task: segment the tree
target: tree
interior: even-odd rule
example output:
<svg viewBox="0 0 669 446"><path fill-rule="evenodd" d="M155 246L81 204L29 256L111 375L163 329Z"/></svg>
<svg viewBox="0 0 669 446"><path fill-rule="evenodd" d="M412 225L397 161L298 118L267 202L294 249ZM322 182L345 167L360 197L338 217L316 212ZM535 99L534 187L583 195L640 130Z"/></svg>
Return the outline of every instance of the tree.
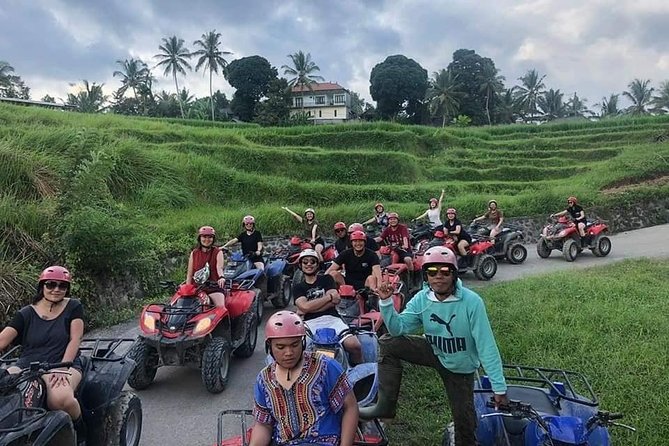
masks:
<svg viewBox="0 0 669 446"><path fill-rule="evenodd" d="M234 60L228 66L226 72L226 77L229 83L232 87L236 88L231 105L232 112L244 121L252 121L256 110L256 105L268 92L272 81L278 78L278 74L277 69L270 64L265 58L257 55Z"/></svg>
<svg viewBox="0 0 669 446"><path fill-rule="evenodd" d="M403 55L393 55L387 57L384 61L376 65L370 73L370 94L377 103L377 111L382 118L389 119L395 119L400 111L406 110L410 118L411 111L415 110L425 97L428 86L428 80L427 71L415 61Z"/></svg>
<svg viewBox="0 0 669 446"><path fill-rule="evenodd" d="M50 95L46 94L45 96L41 98L42 103L43 102L50 103L55 103L55 98L51 97Z"/></svg>
<svg viewBox="0 0 669 446"><path fill-rule="evenodd" d="M609 117L616 116L621 114L621 110L618 107L619 94L611 94L609 98L604 97L600 105L601 111L600 117L604 118L605 117Z"/></svg>
<svg viewBox="0 0 669 446"><path fill-rule="evenodd" d="M213 88L212 81L213 73L219 74L219 69L224 72L228 63L222 56L233 54L230 52L219 50L221 34L214 30L202 35L201 39L194 42L195 46L201 48L193 52L192 56L199 57L194 70L198 71L202 67L209 72L210 99L211 107L211 120L215 121L214 111Z"/></svg>
<svg viewBox="0 0 669 446"><path fill-rule="evenodd" d="M658 95L653 97L652 103L654 107L653 112L661 114L669 113L669 80L661 83L658 91Z"/></svg>
<svg viewBox="0 0 669 446"><path fill-rule="evenodd" d="M492 125L490 113L490 105L504 89L504 76L499 75L499 70L491 63L484 63L481 72L476 76L479 83L479 90L485 97L485 108L488 125Z"/></svg>
<svg viewBox="0 0 669 446"><path fill-rule="evenodd" d="M428 102L431 115L442 118L442 128L451 117L455 117L458 113L460 105L460 100L463 95L461 92L462 85L450 71L443 69L438 72L434 72L428 89L426 95Z"/></svg>
<svg viewBox="0 0 669 446"><path fill-rule="evenodd" d="M122 85L118 90L119 95L123 96L128 89L132 90L134 99L137 99L137 90L139 86L145 82L147 77L150 76L150 71L147 65L140 59L131 58L122 61L118 59L116 63L122 67L122 69L113 72L113 77L120 76Z"/></svg>
<svg viewBox="0 0 669 446"><path fill-rule="evenodd" d="M515 87L516 98L524 119L529 115L530 121L538 114L537 101L545 87L543 80L546 76L540 76L535 69L532 69L527 71L525 75L519 78L521 85Z"/></svg>
<svg viewBox="0 0 669 446"><path fill-rule="evenodd" d="M10 82L10 73L14 73L14 69L8 62L0 61L0 87L8 86Z"/></svg>
<svg viewBox="0 0 669 446"><path fill-rule="evenodd" d="M563 93L559 90L549 89L549 90L540 95L537 99L537 104L543 113L545 118L549 121L555 119L565 117L565 105L563 102Z"/></svg>
<svg viewBox="0 0 669 446"><path fill-rule="evenodd" d="M184 45L184 40L173 36L171 38L162 38L162 43L159 47L160 53L153 56L159 60L156 66L164 67L164 76L168 76L171 72L175 83L176 91L180 92L177 79L177 74L186 75L186 69L190 70L192 69L187 59L191 57L189 50ZM179 102L182 118L185 118L183 103Z"/></svg>
<svg viewBox="0 0 669 446"><path fill-rule="evenodd" d="M175 93L171 93L163 90L156 95L156 105L155 116L162 117L175 117L179 116L180 112L180 105Z"/></svg>
<svg viewBox="0 0 669 446"><path fill-rule="evenodd" d="M273 126L284 125L288 123L290 116L291 94L288 82L283 78L276 78L271 81L267 95L267 100L257 103L255 113L256 117L253 121L264 126Z"/></svg>
<svg viewBox="0 0 669 446"><path fill-rule="evenodd" d="M351 119L360 119L365 110L367 104L364 98L363 98L356 92L350 92L350 107Z"/></svg>
<svg viewBox="0 0 669 446"><path fill-rule="evenodd" d="M14 72L14 68L5 61L0 61L0 97L24 99L30 99L30 89L19 76L10 74Z"/></svg>
<svg viewBox="0 0 669 446"><path fill-rule="evenodd" d="M306 90L312 91L312 84L318 81L324 81L324 78L318 75L312 74L321 70L311 59L310 53L304 54L302 50L297 51L299 52L286 56L291 59L293 67L284 64L281 68L284 75L293 76L288 82L288 86L292 89L296 87L300 92L301 90L303 97ZM302 101L302 108L304 108L304 98Z"/></svg>
<svg viewBox="0 0 669 446"><path fill-rule="evenodd" d="M94 81L91 85L87 80L83 80L83 89L75 95L71 93L68 94L67 104L73 106L77 111L85 113L96 113L100 111L107 99L103 92L102 88L104 84L96 85ZM74 83L69 85L74 86Z"/></svg>
<svg viewBox="0 0 669 446"><path fill-rule="evenodd" d="M504 124L510 124L516 122L516 118L520 115L518 104L515 98L513 89L506 89L499 97L497 107L495 111L496 118L496 122Z"/></svg>
<svg viewBox="0 0 669 446"><path fill-rule="evenodd" d="M585 104L588 100L584 98L580 99L575 91L574 94L568 101L565 108L565 112L568 117L581 117L585 118L592 114Z"/></svg>
<svg viewBox="0 0 669 446"><path fill-rule="evenodd" d="M627 112L634 115L639 114L648 114L647 106L649 106L652 99L652 94L654 89L650 86L650 79L642 80L636 78L628 86L629 90L623 92L623 96L632 101L633 105L627 109Z"/></svg>

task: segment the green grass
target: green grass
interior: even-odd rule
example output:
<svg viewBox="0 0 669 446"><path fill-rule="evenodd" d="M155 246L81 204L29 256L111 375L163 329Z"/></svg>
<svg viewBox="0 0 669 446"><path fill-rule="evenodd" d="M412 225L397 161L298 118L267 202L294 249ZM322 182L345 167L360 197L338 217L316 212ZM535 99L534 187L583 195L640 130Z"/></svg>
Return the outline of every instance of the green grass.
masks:
<svg viewBox="0 0 669 446"><path fill-rule="evenodd" d="M669 345L669 303L666 286L669 275L669 260L643 260L623 262L608 266L541 276L476 289L484 299L504 363L578 370L588 378L600 400L600 409L624 412L624 422L637 428L638 434L631 434L622 429L612 429L614 444L635 445L663 445L669 437L669 402L666 397L669 382L667 349ZM388 432L394 445L440 444L441 434L450 416L441 382L434 371L416 366L405 367L398 417L390 424Z"/></svg>

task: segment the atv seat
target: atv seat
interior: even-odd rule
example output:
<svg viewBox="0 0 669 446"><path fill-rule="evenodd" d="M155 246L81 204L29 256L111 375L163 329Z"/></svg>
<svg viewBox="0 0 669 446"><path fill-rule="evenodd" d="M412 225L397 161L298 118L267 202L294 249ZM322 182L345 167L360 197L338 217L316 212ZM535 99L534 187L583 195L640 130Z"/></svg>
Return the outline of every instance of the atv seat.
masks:
<svg viewBox="0 0 669 446"><path fill-rule="evenodd" d="M556 416L559 415L557 410L546 392L542 389L536 387L532 387L513 385L509 385L507 389L507 397L511 400L519 400L525 403L529 403L537 411L543 414Z"/></svg>

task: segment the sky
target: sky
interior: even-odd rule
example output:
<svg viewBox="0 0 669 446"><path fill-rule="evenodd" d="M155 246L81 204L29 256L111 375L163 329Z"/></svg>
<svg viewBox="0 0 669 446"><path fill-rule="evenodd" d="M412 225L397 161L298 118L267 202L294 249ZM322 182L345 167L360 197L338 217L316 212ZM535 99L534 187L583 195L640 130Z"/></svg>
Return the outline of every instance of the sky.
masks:
<svg viewBox="0 0 669 446"><path fill-rule="evenodd" d="M369 100L369 72L389 55L402 54L417 61L430 74L448 66L456 49L467 48L493 60L508 88L519 83L517 79L532 67L545 76L545 87L559 89L568 97L576 91L591 109L606 96L624 91L634 78L649 79L656 88L669 77L669 0L309 0L0 0L0 60L7 61L30 87L33 100L48 94L62 100L84 79L104 85L106 95L120 86L120 81L111 74L120 67L116 61L139 57L153 69L161 39L174 35L184 39L188 47L209 30L220 32L223 50L232 52L227 61L256 54L264 57L282 73L281 66L290 62L287 56L300 50L310 53L325 80L337 83ZM190 73L179 82L198 97L209 95L208 76L202 71ZM171 77L164 77L160 67L152 71L159 81L155 90L175 91ZM214 79L214 90L221 89L230 99L234 91L221 76Z"/></svg>

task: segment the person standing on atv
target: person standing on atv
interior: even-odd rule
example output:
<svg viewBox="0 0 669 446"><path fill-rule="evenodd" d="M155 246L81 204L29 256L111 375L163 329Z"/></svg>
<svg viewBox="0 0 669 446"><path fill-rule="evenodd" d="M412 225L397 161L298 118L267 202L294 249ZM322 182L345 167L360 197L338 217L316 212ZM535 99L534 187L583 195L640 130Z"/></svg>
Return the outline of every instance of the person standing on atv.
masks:
<svg viewBox="0 0 669 446"><path fill-rule="evenodd" d="M421 290L408 303L406 309L399 314L395 311L391 297L394 290L389 283L382 283L379 289L380 309L389 333L379 338L379 391L376 405L360 409L360 419L394 418L401 384L403 361L436 369L442 379L449 402L455 426L455 446L469 446L477 444L475 434L477 419L474 404L473 390L475 374L481 363L491 381L494 394L494 400L497 405L508 403L505 381L500 354L488 319L483 301L479 295L464 287L458 276L457 260L453 252L445 247L432 247L425 252L422 271L429 287ZM413 335L421 331L425 335Z"/></svg>
<svg viewBox="0 0 669 446"><path fill-rule="evenodd" d="M425 217L427 217L429 221L432 231L443 230L443 224L440 216L441 214L441 209L445 191L443 188L439 199L433 198L429 199L429 208L423 213L412 220L415 221Z"/></svg>
<svg viewBox="0 0 669 446"><path fill-rule="evenodd" d="M383 204L379 202L377 202L374 207L375 213L373 217L366 221L361 224L366 225L374 223L379 227L382 232L389 224L389 214L386 213Z"/></svg>
<svg viewBox="0 0 669 446"><path fill-rule="evenodd" d="M569 214L577 226L580 237L584 246L588 242L585 231L586 223L586 219L584 211L582 207L578 203L578 199L574 196L570 196L567 200L568 205L567 209L557 213L551 214L550 218L558 217L564 215Z"/></svg>
<svg viewBox="0 0 669 446"><path fill-rule="evenodd" d="M303 217L297 214L285 206L281 208L291 214L296 220L304 225L305 232L304 234L305 240L309 241L317 252L321 254L324 247L324 241L319 234L318 223L315 217L315 210L312 208L308 208L304 211L304 215Z"/></svg>
<svg viewBox="0 0 669 446"><path fill-rule="evenodd" d="M22 346L20 356L15 366L11 366L6 370L11 374L18 373L32 362L46 362L51 363L72 362L72 366L67 369L54 370L41 376L46 385L47 398L47 407L51 410L62 410L68 413L72 419L79 443L85 440L86 430L80 405L74 394L82 380L83 366L80 356L79 347L84 332L83 307L79 300L70 298L71 280L70 272L62 266L51 266L42 271L38 280L37 291L31 305L26 306L19 310L7 326L0 333L0 353L15 341Z"/></svg>
<svg viewBox="0 0 669 446"><path fill-rule="evenodd" d="M474 219L472 223L478 222L484 220L488 220L488 228L490 231L489 237L490 236L492 242L495 243L495 238L501 231L502 225L504 218L502 210L498 208L497 201L493 199L488 201L488 209L485 214Z"/></svg>
<svg viewBox="0 0 669 446"><path fill-rule="evenodd" d="M210 287L205 290L216 307L225 307L225 297L223 290L225 282L224 275L225 266L223 252L219 247L214 246L215 238L215 231L213 227L209 226L202 226L198 231L198 236L197 240L198 246L191 251L188 263L186 280L186 284L193 284L195 275L208 274L205 280L217 283L218 287Z"/></svg>
<svg viewBox="0 0 669 446"><path fill-rule="evenodd" d="M469 233L465 230L457 217L457 213L455 208L449 208L447 211L447 219L444 225L444 229L445 235L449 235L454 238L460 255L465 257L467 254L467 247L472 243L472 239Z"/></svg>
<svg viewBox="0 0 669 446"><path fill-rule="evenodd" d="M349 235L347 232L347 227L345 223L341 221L335 223L333 228L336 239L334 244L338 254L349 248Z"/></svg>
<svg viewBox="0 0 669 446"><path fill-rule="evenodd" d="M361 231L354 231L350 236L352 247L351 249L347 249L338 255L326 272L328 274L332 276L339 285L345 284L352 285L356 290L367 287L375 291L381 281L381 271L379 259L375 252L366 248L366 235ZM347 274L341 275L342 266Z"/></svg>
<svg viewBox="0 0 669 446"><path fill-rule="evenodd" d="M371 250L375 252L379 250L379 244L375 241L374 237L367 235L364 226L360 223L352 223L348 228L348 233L349 239L347 248L353 248L350 240L350 236L353 232L358 231L364 232L366 236L366 240L365 244L366 248Z"/></svg>
<svg viewBox="0 0 669 446"><path fill-rule="evenodd" d="M238 242L241 243L242 252L247 255L257 269L264 270L264 261L262 256L263 244L262 234L255 228L255 218L251 215L247 215L242 220L242 226L245 230L235 238L234 238L225 243L221 248L226 248Z"/></svg>
<svg viewBox="0 0 669 446"><path fill-rule="evenodd" d="M383 242L385 245L390 246L395 250L406 265L410 274L413 272L413 255L409 241L409 235L407 226L399 223L399 215L395 212L391 212L388 214L389 220L389 226L385 229L383 231L379 237L375 238L375 241L379 243Z"/></svg>
<svg viewBox="0 0 669 446"><path fill-rule="evenodd" d="M349 328L338 313L336 306L340 302L340 298L335 281L330 275L318 275L321 259L320 254L310 248L299 253L298 264L303 273L303 281L293 285L292 292L299 313L303 315L305 324L313 334L319 328L331 328L335 330L337 335ZM357 364L362 363L362 355L361 344L356 336L351 335L345 337L342 341L343 348L349 353L352 363Z"/></svg>
<svg viewBox="0 0 669 446"><path fill-rule="evenodd" d="M305 325L298 315L290 311L282 310L269 317L265 329L265 349L275 360L258 373L254 388L254 423L249 446L290 445L307 444L352 446L358 422L358 409L355 396L345 372L337 361L327 356L305 351L306 339Z"/></svg>

